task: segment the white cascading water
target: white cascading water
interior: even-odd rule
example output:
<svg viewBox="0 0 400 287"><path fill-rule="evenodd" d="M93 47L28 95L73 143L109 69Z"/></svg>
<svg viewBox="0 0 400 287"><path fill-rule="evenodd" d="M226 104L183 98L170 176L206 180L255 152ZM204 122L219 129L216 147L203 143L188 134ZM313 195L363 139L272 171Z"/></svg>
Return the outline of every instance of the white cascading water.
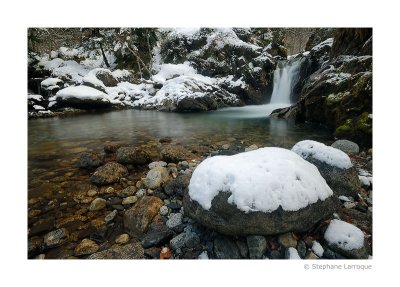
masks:
<svg viewBox="0 0 400 287"><path fill-rule="evenodd" d="M297 78L300 65L299 66L300 61L283 61L278 63L277 67L274 73L273 86L273 90L271 98L270 104L282 104L287 105L291 103L290 99L295 81Z"/></svg>

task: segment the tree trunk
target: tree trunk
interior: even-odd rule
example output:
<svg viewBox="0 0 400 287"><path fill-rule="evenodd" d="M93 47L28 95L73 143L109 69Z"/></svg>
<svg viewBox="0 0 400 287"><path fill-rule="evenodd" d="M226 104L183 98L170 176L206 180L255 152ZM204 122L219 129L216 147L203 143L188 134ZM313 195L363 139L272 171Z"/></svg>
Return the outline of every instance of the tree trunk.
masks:
<svg viewBox="0 0 400 287"><path fill-rule="evenodd" d="M110 66L105 54L102 46L100 42L100 47L102 55L104 61L106 66L108 67L106 68L110 68Z"/></svg>

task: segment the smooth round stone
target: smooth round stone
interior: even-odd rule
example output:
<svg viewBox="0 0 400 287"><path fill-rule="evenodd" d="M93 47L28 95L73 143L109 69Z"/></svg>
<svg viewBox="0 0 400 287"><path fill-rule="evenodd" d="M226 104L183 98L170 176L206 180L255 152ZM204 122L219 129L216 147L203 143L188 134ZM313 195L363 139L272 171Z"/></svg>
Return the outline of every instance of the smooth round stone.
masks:
<svg viewBox="0 0 400 287"><path fill-rule="evenodd" d="M336 140L331 146L340 150L346 153L351 154L358 154L359 152L359 146L355 143L351 141L347 140Z"/></svg>
<svg viewBox="0 0 400 287"><path fill-rule="evenodd" d="M93 200L89 207L89 210L92 211L97 211L102 209L106 207L106 200L101 198L97 198Z"/></svg>
<svg viewBox="0 0 400 287"><path fill-rule="evenodd" d="M89 190L87 193L88 196L95 196L97 193L97 191L95 190Z"/></svg>
<svg viewBox="0 0 400 287"><path fill-rule="evenodd" d="M115 239L115 243L120 244L124 244L128 242L129 240L130 239L128 234L122 234L120 235Z"/></svg>
<svg viewBox="0 0 400 287"><path fill-rule="evenodd" d="M74 251L74 255L77 256L88 255L97 252L99 248L99 245L95 242L89 239L86 239L86 238L82 240L75 249Z"/></svg>
<svg viewBox="0 0 400 287"><path fill-rule="evenodd" d="M124 198L122 202L123 205L129 204L133 204L137 202L138 199L137 196L130 196L125 198Z"/></svg>

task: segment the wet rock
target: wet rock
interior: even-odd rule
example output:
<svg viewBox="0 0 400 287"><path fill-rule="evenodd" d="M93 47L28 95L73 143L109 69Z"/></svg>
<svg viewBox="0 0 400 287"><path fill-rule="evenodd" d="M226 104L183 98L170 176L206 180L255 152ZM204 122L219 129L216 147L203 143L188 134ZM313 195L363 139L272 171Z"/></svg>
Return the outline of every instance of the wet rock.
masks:
<svg viewBox="0 0 400 287"><path fill-rule="evenodd" d="M115 217L117 214L117 210L115 210L106 215L104 220L106 224L107 224L112 221L113 221Z"/></svg>
<svg viewBox="0 0 400 287"><path fill-rule="evenodd" d="M83 239L76 247L74 251L74 255L77 256L88 255L97 252L99 248L99 245L93 241L89 239Z"/></svg>
<svg viewBox="0 0 400 287"><path fill-rule="evenodd" d="M46 248L52 248L57 247L65 243L69 240L69 233L67 229L66 228L62 228L50 232L45 235L44 238L44 243Z"/></svg>
<svg viewBox="0 0 400 287"><path fill-rule="evenodd" d="M115 209L119 211L123 211L125 209L124 206L117 204L119 205L111 205L111 208Z"/></svg>
<svg viewBox="0 0 400 287"><path fill-rule="evenodd" d="M95 190L89 190L87 193L88 196L91 197L96 195L97 193L97 191Z"/></svg>
<svg viewBox="0 0 400 287"><path fill-rule="evenodd" d="M89 211L97 211L102 209L106 207L106 200L101 198L97 198L93 200L89 207Z"/></svg>
<svg viewBox="0 0 400 287"><path fill-rule="evenodd" d="M158 214L160 207L163 206L163 202L160 198L153 196L144 196L131 208L125 212L124 217L124 225L128 233L132 236L141 239L147 230L149 225L152 221L154 217Z"/></svg>
<svg viewBox="0 0 400 287"><path fill-rule="evenodd" d="M250 147L245 148L245 152L256 150L258 149L258 146L254 144L252 145L248 146Z"/></svg>
<svg viewBox="0 0 400 287"><path fill-rule="evenodd" d="M128 242L130 238L128 234L124 233L126 234L122 234L118 236L115 240L115 243L120 244L124 244Z"/></svg>
<svg viewBox="0 0 400 287"><path fill-rule="evenodd" d="M104 154L102 153L90 153L86 152L81 154L79 159L77 163L77 167L82 168L96 168L100 166L103 163L104 159Z"/></svg>
<svg viewBox="0 0 400 287"><path fill-rule="evenodd" d="M131 196L124 198L122 201L122 203L123 205L132 204L136 203L138 199L136 196Z"/></svg>
<svg viewBox="0 0 400 287"><path fill-rule="evenodd" d="M292 233L290 232L283 234L278 237L278 240L280 244L286 248L292 247L295 248L297 247L297 240L294 238Z"/></svg>
<svg viewBox="0 0 400 287"><path fill-rule="evenodd" d="M169 241L173 236L173 232L169 229L163 224L155 222L153 222L150 226L148 231L144 237L142 241L142 244L143 248L148 248L154 246L159 246Z"/></svg>
<svg viewBox="0 0 400 287"><path fill-rule="evenodd" d="M144 196L148 193L147 192L145 189L140 189L136 192L136 196L139 198L143 197Z"/></svg>
<svg viewBox="0 0 400 287"><path fill-rule="evenodd" d="M109 154L114 153L119 149L119 148L124 146L124 143L120 142L107 142L104 146L104 151Z"/></svg>
<svg viewBox="0 0 400 287"><path fill-rule="evenodd" d="M218 259L239 259L241 258L239 250L235 242L229 238L227 237L218 237L214 239L214 250L215 258Z"/></svg>
<svg viewBox="0 0 400 287"><path fill-rule="evenodd" d="M305 257L305 259L313 259L311 260L319 259L319 257L317 255L310 251L310 253L309 251Z"/></svg>
<svg viewBox="0 0 400 287"><path fill-rule="evenodd" d="M155 189L159 188L162 184L166 183L169 179L169 175L167 169L164 167L159 166L150 170L147 175L144 184L145 182L146 187L151 189Z"/></svg>
<svg viewBox="0 0 400 287"><path fill-rule="evenodd" d="M120 163L127 164L140 165L144 165L152 161L149 153L146 151L140 148L136 147L122 147L117 150L117 162Z"/></svg>
<svg viewBox="0 0 400 287"><path fill-rule="evenodd" d="M351 141L347 140L336 140L331 146L344 152L348 154L358 154L359 152L359 146L355 143Z"/></svg>
<svg viewBox="0 0 400 287"><path fill-rule="evenodd" d="M152 169L156 167L166 167L167 165L167 163L163 161L156 161L158 162L153 162L148 165L149 169Z"/></svg>
<svg viewBox="0 0 400 287"><path fill-rule="evenodd" d="M162 149L161 152L161 157L163 161L176 163L187 159L194 158L195 156L190 152L181 146L174 146L170 145L172 146L167 146Z"/></svg>
<svg viewBox="0 0 400 287"><path fill-rule="evenodd" d="M110 162L98 168L91 177L90 180L93 183L99 185L106 185L114 183L119 182L120 178L122 178L128 175L128 170L122 165L114 162Z"/></svg>
<svg viewBox="0 0 400 287"><path fill-rule="evenodd" d="M141 242L132 242L134 243L127 244L123 246L119 245L114 245L109 249L99 252L93 254L88 257L88 259L140 259L144 258L144 251L140 243Z"/></svg>
<svg viewBox="0 0 400 287"><path fill-rule="evenodd" d="M28 258L32 258L36 256L41 253L44 249L44 242L42 238L40 237L33 237L28 240Z"/></svg>
<svg viewBox="0 0 400 287"><path fill-rule="evenodd" d="M46 219L41 219L36 222L30 227L29 234L30 236L34 236L42 233L47 232L54 228L54 226L55 222L53 218L48 218Z"/></svg>
<svg viewBox="0 0 400 287"><path fill-rule="evenodd" d="M250 260L251 259L261 259L263 256L267 248L267 242L264 236L251 235L253 236L249 236L246 238L249 251Z"/></svg>
<svg viewBox="0 0 400 287"><path fill-rule="evenodd" d="M146 256L153 259L159 259L161 250L161 248L157 247L153 247L145 249L144 248L144 252L145 256Z"/></svg>
<svg viewBox="0 0 400 287"><path fill-rule="evenodd" d="M171 229L173 229L179 225L181 225L182 224L183 216L181 213L172 213L174 214L170 214L170 216L166 223L167 227Z"/></svg>
<svg viewBox="0 0 400 287"><path fill-rule="evenodd" d="M239 250L240 254L242 257L243 258L248 258L249 256L249 250L246 242L242 241L238 240L240 241L236 241L237 246Z"/></svg>
<svg viewBox="0 0 400 287"><path fill-rule="evenodd" d="M169 209L176 211L179 211L180 210L182 206L181 203L173 201L174 202L172 202L167 205Z"/></svg>
<svg viewBox="0 0 400 287"><path fill-rule="evenodd" d="M118 195L121 196L131 196L135 194L137 190L138 189L134 186L129 186L123 189L123 190L118 192Z"/></svg>
<svg viewBox="0 0 400 287"><path fill-rule="evenodd" d="M301 239L298 243L297 248L298 253L302 259L303 258L306 256L307 248L307 247L304 241L302 240Z"/></svg>
<svg viewBox="0 0 400 287"><path fill-rule="evenodd" d="M177 179L172 180L165 185L164 187L164 191L167 195L171 195L176 194L180 196L183 196L188 187L190 180L190 176L186 175L179 175L175 178Z"/></svg>
<svg viewBox="0 0 400 287"><path fill-rule="evenodd" d="M171 143L172 142L172 138L170 137L164 137L160 139L159 142L162 143Z"/></svg>

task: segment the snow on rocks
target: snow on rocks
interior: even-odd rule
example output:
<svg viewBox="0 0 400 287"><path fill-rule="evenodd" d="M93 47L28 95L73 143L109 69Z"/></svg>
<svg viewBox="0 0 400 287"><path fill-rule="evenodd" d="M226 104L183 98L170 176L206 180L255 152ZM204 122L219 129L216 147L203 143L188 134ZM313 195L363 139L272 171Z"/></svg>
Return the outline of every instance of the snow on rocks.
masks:
<svg viewBox="0 0 400 287"><path fill-rule="evenodd" d="M189 185L189 194L191 199L196 201L206 210L210 209L212 200L220 191L230 192L229 203L237 206L237 208L245 212L254 211L271 212L281 207L286 211L296 211L320 200L324 200L330 196L332 192L323 179L316 168L292 152L281 148L262 148L253 151L230 156L216 156L203 161L194 172Z"/></svg>
<svg viewBox="0 0 400 287"><path fill-rule="evenodd" d="M44 80L41 83L41 87L44 88L48 89L49 87L54 86L62 85L63 83L63 81L57 78L48 78Z"/></svg>
<svg viewBox="0 0 400 287"><path fill-rule="evenodd" d="M324 252L324 250L320 243L317 241L313 241L312 250L318 257L322 257Z"/></svg>
<svg viewBox="0 0 400 287"><path fill-rule="evenodd" d="M110 102L108 98L108 95L98 90L91 87L85 86L71 86L73 87L68 87L61 90L57 92L55 96L52 97L48 100L53 101L57 101L57 105L64 106L74 107L78 108L93 107L102 107L109 106Z"/></svg>
<svg viewBox="0 0 400 287"><path fill-rule="evenodd" d="M287 250L286 248L285 257L287 259L301 259L301 258L298 253L298 252L295 248L291 247L290 246Z"/></svg>
<svg viewBox="0 0 400 287"><path fill-rule="evenodd" d="M355 197L361 186L357 173L348 155L342 151L315 141L305 140L297 143L293 146L292 150L303 158L316 166L324 179L337 196L343 195Z"/></svg>
<svg viewBox="0 0 400 287"><path fill-rule="evenodd" d="M329 165L342 169L347 169L353 166L352 165L350 158L342 151L332 147L327 146L322 143L310 140L305 140L297 143L291 150L306 159L310 157L314 158L319 161L323 162Z"/></svg>
<svg viewBox="0 0 400 287"><path fill-rule="evenodd" d="M367 252L365 248L364 235L360 229L353 225L344 221L333 219L330 223L324 235L324 238L330 247L337 252L342 254L347 257L361 259L361 258L366 259L368 256Z"/></svg>
<svg viewBox="0 0 400 287"><path fill-rule="evenodd" d="M189 191L185 196L183 201L185 212L202 224L225 234L238 235L257 234L264 235L305 230L321 219L332 213L335 205L331 190L319 173L316 167L289 150L278 148L262 148L257 150L238 154L231 156L217 156L204 160L195 170L189 184ZM295 216L299 220L294 220Z"/></svg>

